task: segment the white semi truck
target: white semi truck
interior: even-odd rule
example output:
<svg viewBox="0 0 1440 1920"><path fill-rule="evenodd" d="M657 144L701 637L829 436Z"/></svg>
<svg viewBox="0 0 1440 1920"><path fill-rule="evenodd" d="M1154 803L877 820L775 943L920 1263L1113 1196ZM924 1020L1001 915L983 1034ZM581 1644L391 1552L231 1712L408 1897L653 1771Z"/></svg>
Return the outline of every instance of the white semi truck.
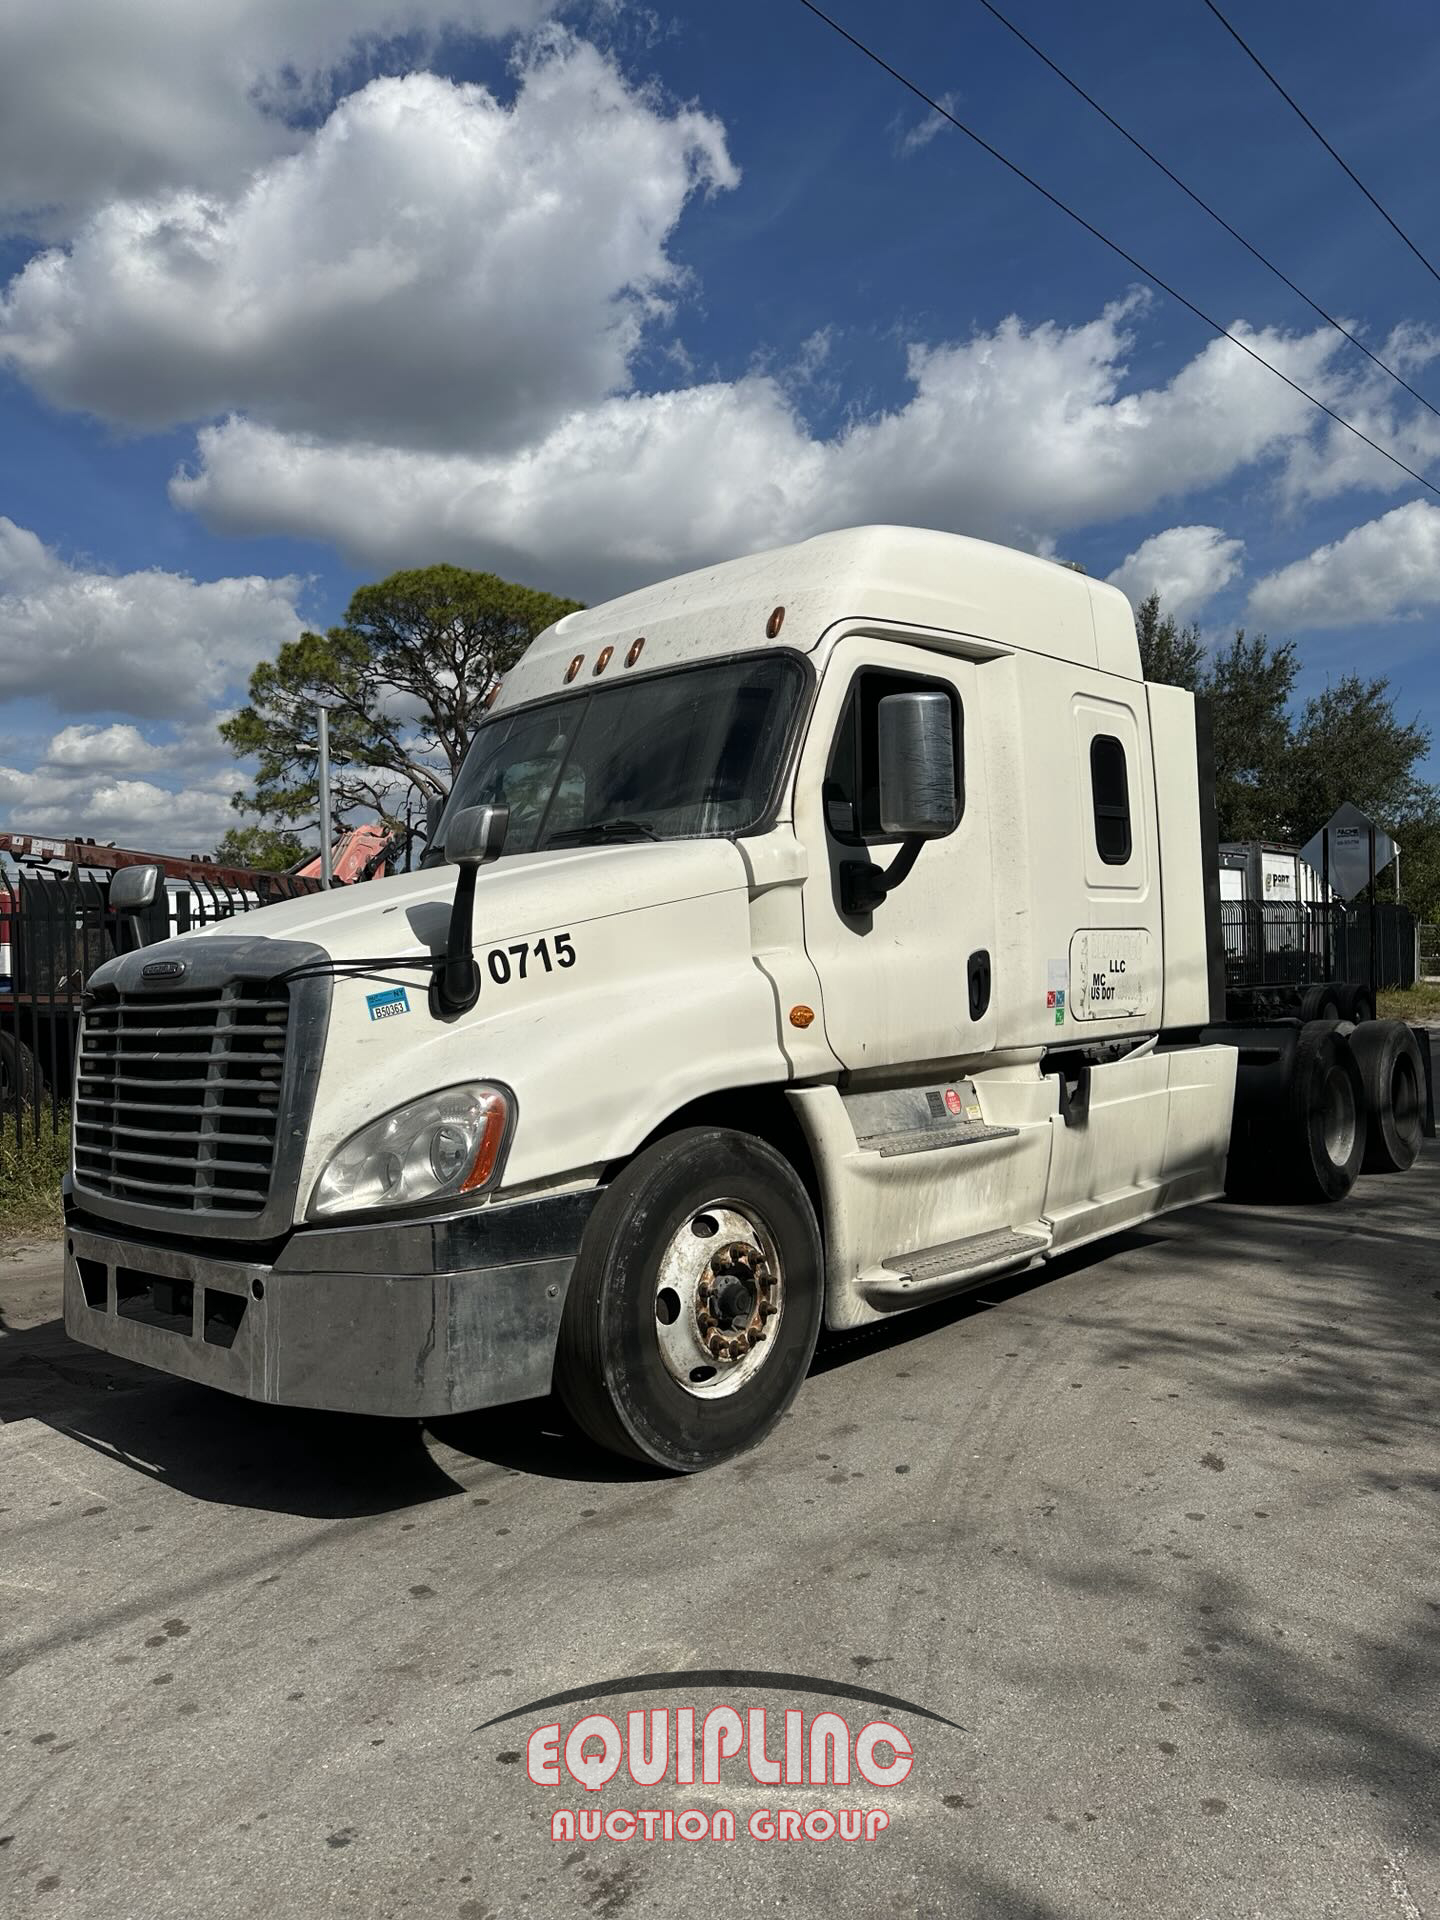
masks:
<svg viewBox="0 0 1440 1920"><path fill-rule="evenodd" d="M65 1322L74 1338L184 1377L266 1401L423 1418L559 1392L581 1429L608 1448L682 1471L721 1461L766 1433L801 1387L821 1327L856 1328L1222 1193L1230 1171L1268 1190L1338 1198L1366 1165L1405 1167L1419 1148L1428 1069L1408 1028L1327 1023L1226 1026L1207 731L1189 693L1142 681L1131 609L1118 591L1043 560L957 536L877 526L694 572L562 620L539 637L503 684L457 780L428 870L283 904L111 960L91 980L76 1075ZM115 883L141 905L143 877Z"/></svg>

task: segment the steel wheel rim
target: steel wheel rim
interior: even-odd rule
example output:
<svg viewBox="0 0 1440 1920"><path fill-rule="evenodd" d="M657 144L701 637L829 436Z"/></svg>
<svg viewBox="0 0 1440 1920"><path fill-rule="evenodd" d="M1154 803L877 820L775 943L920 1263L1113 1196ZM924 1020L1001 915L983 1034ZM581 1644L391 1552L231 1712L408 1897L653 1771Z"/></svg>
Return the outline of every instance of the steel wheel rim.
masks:
<svg viewBox="0 0 1440 1920"><path fill-rule="evenodd" d="M784 1310L784 1273L774 1233L752 1205L719 1198L688 1212L672 1234L658 1264L652 1304L657 1347L668 1375L690 1396L704 1400L726 1398L745 1388L765 1365L773 1351Z"/></svg>

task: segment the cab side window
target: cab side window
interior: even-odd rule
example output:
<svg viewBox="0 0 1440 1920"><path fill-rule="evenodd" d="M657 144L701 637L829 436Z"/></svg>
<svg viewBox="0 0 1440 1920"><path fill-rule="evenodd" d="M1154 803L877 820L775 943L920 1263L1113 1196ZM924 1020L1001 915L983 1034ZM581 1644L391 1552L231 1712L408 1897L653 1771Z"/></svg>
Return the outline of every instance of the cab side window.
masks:
<svg viewBox="0 0 1440 1920"><path fill-rule="evenodd" d="M1124 865L1131 859L1132 843L1128 773L1125 750L1122 741L1114 735L1098 733L1092 737L1090 745L1090 764L1096 850L1106 865Z"/></svg>
<svg viewBox="0 0 1440 1920"><path fill-rule="evenodd" d="M836 734L823 791L826 824L833 838L850 845L891 837L883 834L879 818L878 717L880 699L887 695L906 692L944 692L951 701L954 718L956 769L957 825L964 812L964 718L962 704L953 686L943 681L882 669L869 669L858 674L852 684Z"/></svg>

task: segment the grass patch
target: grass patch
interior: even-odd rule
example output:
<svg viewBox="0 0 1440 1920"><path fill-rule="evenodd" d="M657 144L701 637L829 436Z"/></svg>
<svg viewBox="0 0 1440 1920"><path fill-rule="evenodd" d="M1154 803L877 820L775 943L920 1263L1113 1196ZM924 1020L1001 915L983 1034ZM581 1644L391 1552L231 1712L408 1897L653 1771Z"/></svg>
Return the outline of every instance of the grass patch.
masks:
<svg viewBox="0 0 1440 1920"><path fill-rule="evenodd" d="M48 1111L40 1113L37 1133L32 1115L18 1131L13 1114L0 1117L0 1238L59 1231L62 1223L60 1185L69 1163L70 1135L68 1116L62 1115L58 1126L53 1126Z"/></svg>
<svg viewBox="0 0 1440 1920"><path fill-rule="evenodd" d="M1377 996L1377 1015L1383 1019L1396 1019L1412 1022L1440 1021L1440 982L1419 982L1407 989L1381 989Z"/></svg>

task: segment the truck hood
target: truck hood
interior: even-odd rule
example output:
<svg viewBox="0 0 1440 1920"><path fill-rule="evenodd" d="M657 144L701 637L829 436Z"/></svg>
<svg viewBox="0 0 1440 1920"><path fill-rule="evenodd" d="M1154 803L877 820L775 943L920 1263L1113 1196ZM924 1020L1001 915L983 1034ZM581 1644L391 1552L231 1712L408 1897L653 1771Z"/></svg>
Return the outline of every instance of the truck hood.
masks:
<svg viewBox="0 0 1440 1920"><path fill-rule="evenodd" d="M472 939L482 984L477 1003L452 1021L430 1013L425 970L393 965L443 951L457 876L449 867L288 900L106 964L135 972L171 958L201 959L197 942L220 942L214 960L263 978L272 941L278 971L325 953L336 963L323 1046L303 1067L313 1075L314 1095L289 1203L298 1224L329 1154L370 1120L445 1087L484 1081L509 1090L516 1115L500 1191L594 1182L675 1114L715 1091L783 1083L794 1075L778 985L757 958L747 848L716 839L600 845L505 858L478 873ZM788 954L784 1003L819 1007L818 981L802 955L798 882L789 862L781 885L773 875L754 883L775 910L780 893L789 895L789 919L766 926L765 945ZM833 1064L827 1053L806 1066Z"/></svg>
<svg viewBox="0 0 1440 1920"><path fill-rule="evenodd" d="M737 847L726 839L593 845L506 857L482 869L477 876L473 938L477 947L499 937L516 938L619 913L636 911L747 887L746 868ZM240 927L255 936L314 942L334 961L387 960L444 952L457 869L444 866L280 902L237 920L214 923L182 938L233 937Z"/></svg>

